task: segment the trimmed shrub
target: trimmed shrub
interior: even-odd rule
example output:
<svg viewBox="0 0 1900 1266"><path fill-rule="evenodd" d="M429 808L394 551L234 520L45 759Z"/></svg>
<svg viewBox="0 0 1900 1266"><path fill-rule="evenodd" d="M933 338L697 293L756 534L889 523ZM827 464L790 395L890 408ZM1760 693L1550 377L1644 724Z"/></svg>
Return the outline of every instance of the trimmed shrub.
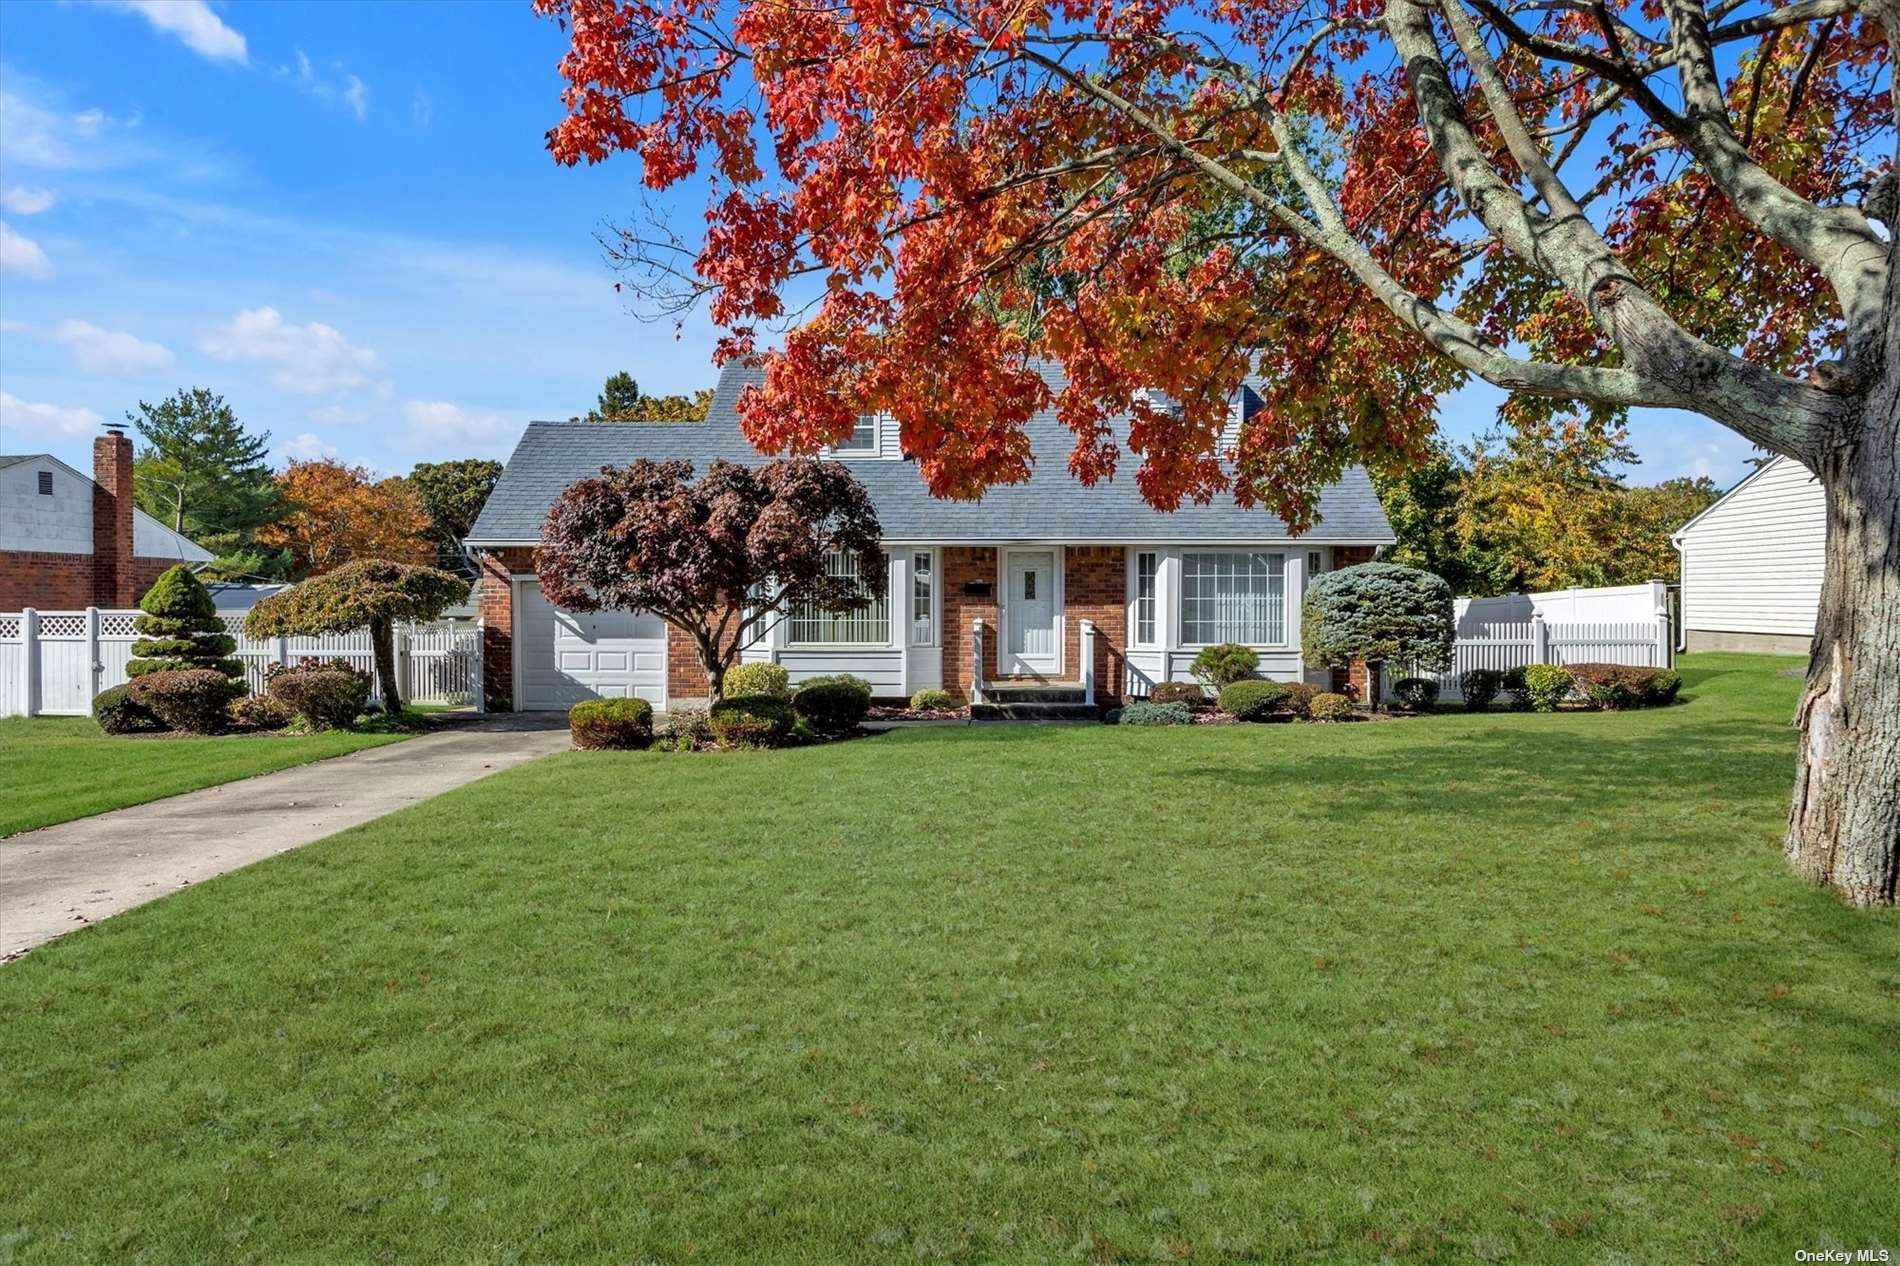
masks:
<svg viewBox="0 0 1900 1266"><path fill-rule="evenodd" d="M864 719L870 707L871 695L869 685L858 678L843 676L835 678L810 680L802 684L793 697L791 706L798 716L804 717L818 734L829 736L844 733L856 728Z"/></svg>
<svg viewBox="0 0 1900 1266"><path fill-rule="evenodd" d="M704 710L683 708L669 711L666 716L658 744L663 750L688 751L710 745L712 738L708 715Z"/></svg>
<svg viewBox="0 0 1900 1266"><path fill-rule="evenodd" d="M648 745L652 736L652 707L647 701L637 698L609 698L580 701L571 707L569 713L570 734L576 747L585 750L617 750L640 749Z"/></svg>
<svg viewBox="0 0 1900 1266"><path fill-rule="evenodd" d="M229 718L238 726L249 729L267 731L282 729L294 719L293 714L282 702L266 694L246 694L231 701L228 710Z"/></svg>
<svg viewBox="0 0 1900 1266"><path fill-rule="evenodd" d="M1501 679L1502 688L1510 697L1510 707L1516 711L1528 711L1532 705L1526 684L1524 667L1520 666L1506 670Z"/></svg>
<svg viewBox="0 0 1900 1266"><path fill-rule="evenodd" d="M1231 683L1251 677L1258 667L1258 655L1251 648L1238 644L1228 643L1205 647L1196 655L1191 667L1192 673L1218 693Z"/></svg>
<svg viewBox="0 0 1900 1266"><path fill-rule="evenodd" d="M367 705L370 688L370 676L342 659L326 661L306 659L293 667L274 666L266 672L266 691L307 727L318 730L347 727Z"/></svg>
<svg viewBox="0 0 1900 1266"><path fill-rule="evenodd" d="M1580 694L1594 707L1609 710L1656 706L1672 702L1680 688L1680 676L1671 670L1600 663L1585 663L1566 666Z"/></svg>
<svg viewBox="0 0 1900 1266"><path fill-rule="evenodd" d="M1310 707L1311 719L1316 722L1330 722L1350 719L1354 714L1352 702L1347 696L1332 692L1320 692L1313 697Z"/></svg>
<svg viewBox="0 0 1900 1266"><path fill-rule="evenodd" d="M1311 719L1311 709L1313 701L1321 692L1319 688L1308 683L1302 682L1287 683L1287 696L1282 706L1292 716L1302 719Z"/></svg>
<svg viewBox="0 0 1900 1266"><path fill-rule="evenodd" d="M1115 724L1133 726L1167 726L1192 724L1192 711L1184 702L1157 703L1137 700L1120 709L1115 719Z"/></svg>
<svg viewBox="0 0 1900 1266"><path fill-rule="evenodd" d="M1150 693L1148 701L1159 704L1177 702L1187 704L1191 709L1207 707L1211 701L1204 687L1197 683L1171 681L1157 684Z"/></svg>
<svg viewBox="0 0 1900 1266"><path fill-rule="evenodd" d="M872 694L872 686L868 680L852 674L841 673L815 676L806 679L797 686L798 692L813 687L840 684L849 685L863 692L868 699Z"/></svg>
<svg viewBox="0 0 1900 1266"><path fill-rule="evenodd" d="M206 670L219 672L243 689L243 666L233 655L236 645L218 614L209 593L187 565L179 564L163 572L143 596L133 629L141 636L132 646L132 658L127 665L127 676L133 678L159 672Z"/></svg>
<svg viewBox="0 0 1900 1266"><path fill-rule="evenodd" d="M914 693L909 702L910 709L917 711L931 711L952 709L958 707L956 697L946 690L935 688L925 688Z"/></svg>
<svg viewBox="0 0 1900 1266"><path fill-rule="evenodd" d="M94 698L91 711L93 718L103 732L109 735L156 731L164 728L157 717L149 709L131 700L128 685L119 685L103 691Z"/></svg>
<svg viewBox="0 0 1900 1266"><path fill-rule="evenodd" d="M730 696L713 704L708 717L708 724L712 737L719 747L729 749L777 747L793 733L795 717L793 709L782 700L767 695ZM852 693L849 687L835 686L838 691Z"/></svg>
<svg viewBox="0 0 1900 1266"><path fill-rule="evenodd" d="M1393 688L1395 697L1402 707L1415 712L1430 712L1435 710L1440 692L1439 684L1431 679L1419 677L1406 677L1396 682Z"/></svg>
<svg viewBox="0 0 1900 1266"><path fill-rule="evenodd" d="M1422 670L1441 671L1450 664L1454 642L1454 599L1449 585L1433 573L1389 563L1366 563L1323 574L1311 581L1302 605L1302 650L1310 667L1346 667L1356 659L1372 663L1416 663Z"/></svg>
<svg viewBox="0 0 1900 1266"><path fill-rule="evenodd" d="M1561 666L1545 664L1532 664L1523 669L1524 694L1532 711L1553 712L1574 691L1575 682L1569 671Z"/></svg>
<svg viewBox="0 0 1900 1266"><path fill-rule="evenodd" d="M1250 679L1232 682L1220 692L1218 704L1220 711L1242 721L1257 722L1266 721L1279 711L1290 693L1286 684L1275 681Z"/></svg>
<svg viewBox="0 0 1900 1266"><path fill-rule="evenodd" d="M128 696L133 703L150 711L165 727L190 733L209 734L221 729L227 717L227 708L235 696L231 678L214 669L148 671L128 684Z"/></svg>
<svg viewBox="0 0 1900 1266"><path fill-rule="evenodd" d="M727 670L724 677L724 693L735 696L752 695L769 695L776 698L789 699L791 695L788 672L783 666L772 663L746 663L737 665Z"/></svg>
<svg viewBox="0 0 1900 1266"><path fill-rule="evenodd" d="M1504 674L1492 669L1476 668L1466 671L1460 678L1460 687L1466 711L1485 711L1504 686Z"/></svg>

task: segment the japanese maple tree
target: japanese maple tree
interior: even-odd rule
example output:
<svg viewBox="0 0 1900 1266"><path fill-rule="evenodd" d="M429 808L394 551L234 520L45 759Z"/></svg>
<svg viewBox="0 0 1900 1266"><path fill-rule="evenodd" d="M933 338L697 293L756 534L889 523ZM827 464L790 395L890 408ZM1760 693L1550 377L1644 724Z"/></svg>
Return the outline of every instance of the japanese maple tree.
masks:
<svg viewBox="0 0 1900 1266"><path fill-rule="evenodd" d="M1317 489L1354 461L1389 471L1426 455L1436 397L1474 376L1508 390L1507 420L1544 426L1578 415L1605 426L1636 405L1690 409L1813 469L1829 490L1829 565L1801 720L1803 739L1786 851L1798 871L1861 905L1893 902L1900 817L1900 436L1900 303L1890 266L1895 118L1890 71L1900 0L1719 0L1281 0L826 2L674 0L536 0L568 29L566 115L548 134L553 157L570 164L631 152L653 190L697 180L709 190L704 230L690 241L628 228L613 246L649 305L708 304L721 360L760 355L766 377L738 401L745 432L765 452L808 452L846 437L861 412L887 411L932 492L965 498L1028 473L1024 419L1049 405L1076 435L1068 465L1085 482L1114 476L1127 461L1144 496L1158 508L1228 495L1310 526ZM1231 389L1250 366L1268 381L1266 405L1221 454ZM1032 362L1059 360L1066 384L1054 392Z"/></svg>
<svg viewBox="0 0 1900 1266"><path fill-rule="evenodd" d="M568 485L549 512L534 560L544 596L567 611L636 610L650 612L691 638L714 700L722 697L726 670L776 622L802 605L831 613L861 610L881 598L887 586L879 525L867 491L841 464L787 457L753 468L715 459L697 480L691 462L641 460ZM840 575L830 562L839 553L856 560L855 575Z"/></svg>

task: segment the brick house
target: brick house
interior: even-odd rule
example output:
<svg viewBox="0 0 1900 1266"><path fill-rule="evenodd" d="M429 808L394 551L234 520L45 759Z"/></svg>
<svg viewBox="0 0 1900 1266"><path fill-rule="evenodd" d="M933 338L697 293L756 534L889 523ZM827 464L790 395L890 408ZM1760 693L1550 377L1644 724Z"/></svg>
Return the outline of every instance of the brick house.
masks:
<svg viewBox="0 0 1900 1266"><path fill-rule="evenodd" d="M49 455L0 455L0 611L133 607L160 573L181 562L209 562L212 554L135 507L133 495L133 446L120 427L111 426L94 440L92 478Z"/></svg>
<svg viewBox="0 0 1900 1266"><path fill-rule="evenodd" d="M1201 645L1242 642L1259 652L1261 674L1283 680L1303 679L1298 612L1309 575L1367 560L1395 539L1368 478L1356 467L1323 491L1320 524L1297 539L1274 514L1224 503L1159 512L1144 503L1130 478L1084 487L1066 469L1072 434L1047 410L1026 428L1037 460L1028 482L991 489L976 502L938 500L928 495L886 418L865 417L853 441L828 455L849 464L872 498L885 536L888 598L870 610L842 616L800 611L772 626L740 658L783 664L793 679L847 671L869 680L878 698L896 699L938 685L968 699L980 621L983 681L1073 690L1091 675L1080 662L1084 642L1093 643L1093 685L1098 699L1145 695L1157 681L1192 679L1188 668ZM491 706L558 710L589 696L640 696L660 707L703 703L708 688L688 640L653 616L635 612L567 613L542 598L532 558L546 512L568 483L638 458L690 460L700 472L716 457L751 464L762 460L740 433L737 394L760 370L731 365L722 372L706 421L693 424L533 423L527 428L465 543L479 560L486 685ZM1241 388L1234 413L1259 405L1253 388Z"/></svg>

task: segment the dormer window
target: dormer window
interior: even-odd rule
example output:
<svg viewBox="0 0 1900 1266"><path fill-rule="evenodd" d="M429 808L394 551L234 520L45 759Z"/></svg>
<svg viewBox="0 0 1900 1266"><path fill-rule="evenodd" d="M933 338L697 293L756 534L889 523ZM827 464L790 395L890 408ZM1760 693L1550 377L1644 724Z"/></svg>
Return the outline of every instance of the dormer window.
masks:
<svg viewBox="0 0 1900 1266"><path fill-rule="evenodd" d="M854 430L849 440L834 447L832 451L836 454L874 454L878 452L877 420L875 415L861 415L857 418Z"/></svg>

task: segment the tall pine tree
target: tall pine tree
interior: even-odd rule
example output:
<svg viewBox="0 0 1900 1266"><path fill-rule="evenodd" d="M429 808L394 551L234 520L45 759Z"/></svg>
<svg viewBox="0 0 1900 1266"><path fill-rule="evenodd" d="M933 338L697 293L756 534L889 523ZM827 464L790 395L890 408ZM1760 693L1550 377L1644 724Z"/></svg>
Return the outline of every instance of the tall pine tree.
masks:
<svg viewBox="0 0 1900 1266"><path fill-rule="evenodd" d="M155 405L142 400L127 416L146 443L134 466L135 494L139 507L220 556L205 571L212 577L252 574L274 576L283 574L283 558L255 543L255 530L279 517L283 508L267 462L269 433L248 434L222 397L204 388L186 388Z"/></svg>

